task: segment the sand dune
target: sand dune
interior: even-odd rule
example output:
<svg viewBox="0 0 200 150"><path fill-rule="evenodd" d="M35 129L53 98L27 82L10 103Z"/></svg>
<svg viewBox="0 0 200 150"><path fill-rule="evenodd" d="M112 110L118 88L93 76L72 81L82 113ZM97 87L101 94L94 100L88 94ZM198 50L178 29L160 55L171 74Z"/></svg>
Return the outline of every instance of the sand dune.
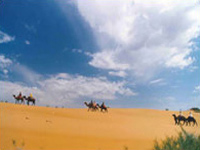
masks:
<svg viewBox="0 0 200 150"><path fill-rule="evenodd" d="M166 136L176 135L180 128L179 126L175 126L171 115L174 113L178 114L178 112L154 110L142 109L109 109L109 113L91 112L87 112L87 109L74 109L52 108L19 105L0 103L0 116L1 120L0 125L0 150L10 150L20 148L24 150L98 150L122 150L126 147L130 150L149 150L153 148L154 139L162 139ZM199 127L183 127L189 132L199 135L200 133ZM194 115L200 125L200 114L194 114ZM184 115L188 115L188 112L183 112Z"/></svg>

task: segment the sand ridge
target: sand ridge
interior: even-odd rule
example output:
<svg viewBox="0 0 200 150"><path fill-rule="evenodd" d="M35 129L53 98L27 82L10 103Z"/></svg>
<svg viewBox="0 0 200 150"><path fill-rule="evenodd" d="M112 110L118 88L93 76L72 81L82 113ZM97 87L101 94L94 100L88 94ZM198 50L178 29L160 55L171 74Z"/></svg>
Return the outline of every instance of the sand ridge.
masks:
<svg viewBox="0 0 200 150"><path fill-rule="evenodd" d="M161 140L167 136L176 135L181 130L179 126L175 126L172 116L173 112L177 114L179 112L144 109L121 109L111 108L108 113L94 112L87 112L87 109L50 108L34 106L30 106L0 103L0 115L1 119L0 126L0 150L10 150L18 148L25 150L69 150L122 150L126 148L136 150L149 150L153 148L153 144L155 139ZM200 133L199 127L183 127L187 131L199 135ZM199 124L200 121L200 114L193 113ZM186 117L190 112L183 112Z"/></svg>

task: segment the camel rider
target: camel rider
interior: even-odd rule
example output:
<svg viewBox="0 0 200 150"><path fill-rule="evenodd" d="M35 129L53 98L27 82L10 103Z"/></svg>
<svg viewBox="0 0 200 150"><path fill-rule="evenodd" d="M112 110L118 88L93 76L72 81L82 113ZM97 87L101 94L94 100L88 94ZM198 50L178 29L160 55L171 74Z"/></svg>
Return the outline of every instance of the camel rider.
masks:
<svg viewBox="0 0 200 150"><path fill-rule="evenodd" d="M105 107L105 103L103 102L101 106L104 107Z"/></svg>
<svg viewBox="0 0 200 150"><path fill-rule="evenodd" d="M189 115L189 117L193 117L192 112L190 112Z"/></svg>
<svg viewBox="0 0 200 150"><path fill-rule="evenodd" d="M23 93L19 92L18 98L22 98L22 94Z"/></svg>
<svg viewBox="0 0 200 150"><path fill-rule="evenodd" d="M93 100L91 100L90 105L93 106Z"/></svg>
<svg viewBox="0 0 200 150"><path fill-rule="evenodd" d="M181 109L179 112L179 116L183 116L182 111Z"/></svg>
<svg viewBox="0 0 200 150"><path fill-rule="evenodd" d="M96 107L97 105L97 104L94 100L93 106Z"/></svg>
<svg viewBox="0 0 200 150"><path fill-rule="evenodd" d="M30 94L30 98L33 99L33 96L31 92Z"/></svg>

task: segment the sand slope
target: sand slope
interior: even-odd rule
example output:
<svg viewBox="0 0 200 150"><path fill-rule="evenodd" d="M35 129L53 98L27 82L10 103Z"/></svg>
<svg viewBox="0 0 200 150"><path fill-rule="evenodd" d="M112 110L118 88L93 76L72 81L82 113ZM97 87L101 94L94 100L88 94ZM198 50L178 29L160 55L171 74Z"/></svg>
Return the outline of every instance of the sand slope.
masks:
<svg viewBox="0 0 200 150"><path fill-rule="evenodd" d="M20 148L24 150L91 150L123 150L126 146L130 150L149 150L153 148L153 143L156 138L161 139L168 135L175 135L180 130L180 126L175 126L171 115L174 113L178 114L178 112L141 109L109 109L109 113L91 112L87 112L87 109L74 109L52 108L19 105L0 103L0 150L10 150ZM200 134L199 127L184 127L188 131L196 134ZM200 125L200 114L194 114L194 115ZM184 112L184 115L188 115L188 112Z"/></svg>

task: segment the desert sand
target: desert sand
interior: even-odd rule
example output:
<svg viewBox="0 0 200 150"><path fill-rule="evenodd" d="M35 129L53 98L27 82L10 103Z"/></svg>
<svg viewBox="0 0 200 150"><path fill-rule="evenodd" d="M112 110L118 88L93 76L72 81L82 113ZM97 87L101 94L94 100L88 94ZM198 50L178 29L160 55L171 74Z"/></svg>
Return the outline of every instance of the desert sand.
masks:
<svg viewBox="0 0 200 150"><path fill-rule="evenodd" d="M0 103L0 150L7 150L21 149L26 150L123 150L128 148L130 150L151 150L153 147L155 139L161 140L168 136L176 135L181 130L180 126L175 126L172 114L174 113L178 114L179 112L144 109L124 109L110 108L108 113L94 112L89 112L85 109L50 108L44 107L19 105L19 104ZM200 134L199 127L188 127L184 126L185 130L196 135ZM200 123L200 114L194 113L193 114L198 123ZM182 113L186 116L190 113L186 111Z"/></svg>

